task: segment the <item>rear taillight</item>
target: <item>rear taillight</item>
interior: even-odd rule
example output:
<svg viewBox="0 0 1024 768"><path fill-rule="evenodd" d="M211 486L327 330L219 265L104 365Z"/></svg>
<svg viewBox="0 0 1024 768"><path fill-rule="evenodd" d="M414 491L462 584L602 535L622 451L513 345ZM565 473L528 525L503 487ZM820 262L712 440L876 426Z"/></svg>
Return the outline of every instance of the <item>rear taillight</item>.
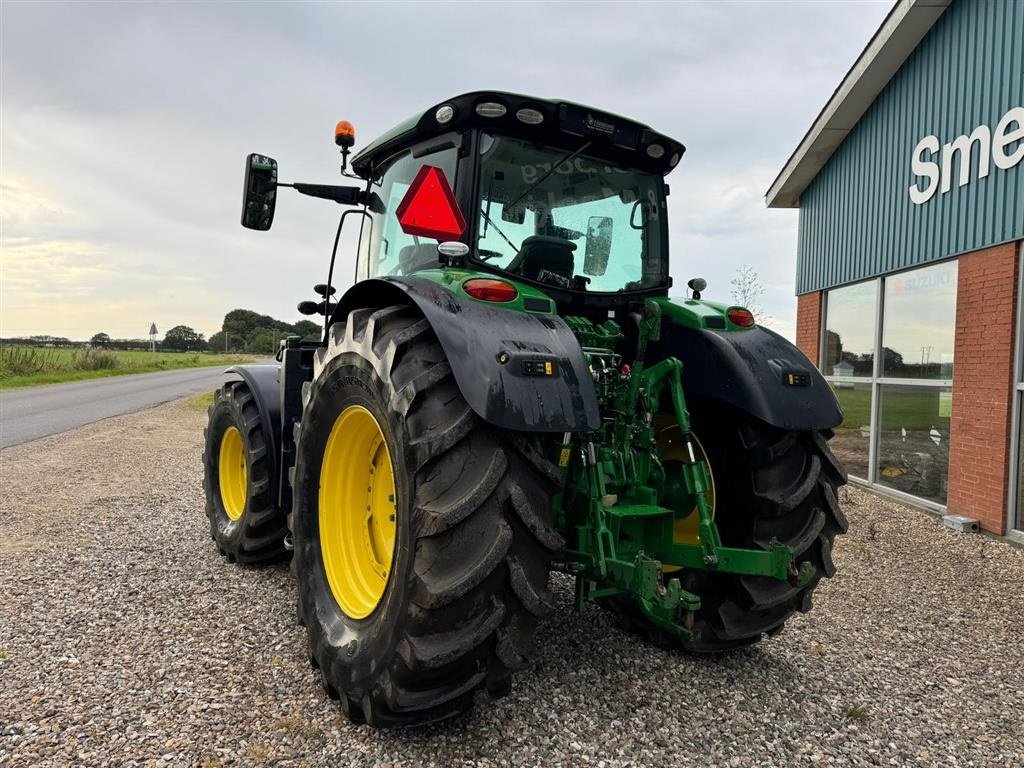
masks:
<svg viewBox="0 0 1024 768"><path fill-rule="evenodd" d="M463 290L469 295L479 300L491 302L506 302L513 301L518 295L517 289L511 284L501 280L484 278L474 278L463 283Z"/></svg>
<svg viewBox="0 0 1024 768"><path fill-rule="evenodd" d="M731 323L737 326L746 328L754 326L755 322L753 314L747 309L739 307L732 307L727 310L727 316Z"/></svg>

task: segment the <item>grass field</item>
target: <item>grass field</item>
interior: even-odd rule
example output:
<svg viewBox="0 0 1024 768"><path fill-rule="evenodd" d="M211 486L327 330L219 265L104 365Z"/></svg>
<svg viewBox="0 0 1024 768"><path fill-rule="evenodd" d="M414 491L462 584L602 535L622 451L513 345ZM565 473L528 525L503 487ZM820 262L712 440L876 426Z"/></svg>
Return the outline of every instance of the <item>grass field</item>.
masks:
<svg viewBox="0 0 1024 768"><path fill-rule="evenodd" d="M190 398L188 401L189 406L195 409L205 413L210 405L212 405L214 400L214 391L206 391L198 394Z"/></svg>
<svg viewBox="0 0 1024 768"><path fill-rule="evenodd" d="M940 391L936 390L884 388L882 394L882 429L929 430L933 427L941 428L949 423L949 415L941 415ZM834 390L844 412L844 421L841 428L857 429L870 423L870 404L871 398L870 385L858 385L854 388Z"/></svg>
<svg viewBox="0 0 1024 768"><path fill-rule="evenodd" d="M92 349L36 348L30 347L4 346L0 348L0 389L5 389L130 374L209 366L226 366L238 363L252 362L257 357L249 355L227 355L187 352L152 352Z"/></svg>

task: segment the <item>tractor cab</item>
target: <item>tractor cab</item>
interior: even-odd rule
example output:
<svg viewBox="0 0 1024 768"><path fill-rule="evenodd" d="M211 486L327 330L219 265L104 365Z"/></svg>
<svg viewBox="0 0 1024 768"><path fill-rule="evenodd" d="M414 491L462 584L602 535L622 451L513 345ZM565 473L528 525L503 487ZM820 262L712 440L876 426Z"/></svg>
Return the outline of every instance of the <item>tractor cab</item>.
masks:
<svg viewBox="0 0 1024 768"><path fill-rule="evenodd" d="M368 182L367 221L363 225L357 279L407 274L438 266L437 240L456 240L469 247L461 265L478 271L497 273L530 284L563 301L581 293L651 296L666 294L669 283L664 176L679 162L684 146L638 123L579 105L496 92L476 92L443 102L401 125L361 151L351 163L356 174ZM419 220L407 214L419 204ZM423 227L424 220L433 219L438 228Z"/></svg>

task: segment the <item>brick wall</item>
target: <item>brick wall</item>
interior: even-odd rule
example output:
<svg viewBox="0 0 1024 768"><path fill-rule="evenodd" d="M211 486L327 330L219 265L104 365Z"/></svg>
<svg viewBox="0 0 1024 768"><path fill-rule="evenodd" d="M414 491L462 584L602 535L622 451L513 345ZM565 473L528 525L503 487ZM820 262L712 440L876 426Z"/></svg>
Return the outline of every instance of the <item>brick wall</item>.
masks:
<svg viewBox="0 0 1024 768"><path fill-rule="evenodd" d="M817 291L799 295L797 302L796 343L798 347L815 365L819 365L819 358L821 330L822 291Z"/></svg>
<svg viewBox="0 0 1024 768"><path fill-rule="evenodd" d="M978 519L986 530L1001 534L1006 531L1006 507L1009 472L1010 427L1012 403L1018 243L1009 243L959 257L948 498L947 505L950 513L967 515Z"/></svg>

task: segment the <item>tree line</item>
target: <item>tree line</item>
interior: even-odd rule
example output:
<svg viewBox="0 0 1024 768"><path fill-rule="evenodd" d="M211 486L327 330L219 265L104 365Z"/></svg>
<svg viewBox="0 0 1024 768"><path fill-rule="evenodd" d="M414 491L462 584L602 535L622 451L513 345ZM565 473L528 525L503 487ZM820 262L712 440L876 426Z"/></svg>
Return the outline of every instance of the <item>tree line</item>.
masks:
<svg viewBox="0 0 1024 768"><path fill-rule="evenodd" d="M162 351L200 351L263 354L274 354L281 339L294 335L309 339L320 339L323 328L317 323L307 320L289 323L250 310L236 309L226 313L221 329L207 338L187 325L176 325L168 330L161 341L155 342L155 349ZM151 340L142 338L114 338L104 332L98 332L87 341L76 341L65 337L42 334L24 337L0 338L0 344L7 346L50 347L73 348L90 347L117 350L150 350Z"/></svg>
<svg viewBox="0 0 1024 768"><path fill-rule="evenodd" d="M213 334L208 341L208 346L212 351L223 352L244 352L256 354L269 354L275 351L280 340L292 335L307 339L320 339L322 335L322 325L308 320L302 320L291 324L250 310L236 309L226 314L220 331Z"/></svg>
<svg viewBox="0 0 1024 768"><path fill-rule="evenodd" d="M97 333L89 340L72 340L66 337L43 334L19 337L6 337L0 338L0 346L67 348L104 347L114 350L150 350L150 339L138 338L111 338L107 333ZM157 349L161 344L157 342Z"/></svg>

